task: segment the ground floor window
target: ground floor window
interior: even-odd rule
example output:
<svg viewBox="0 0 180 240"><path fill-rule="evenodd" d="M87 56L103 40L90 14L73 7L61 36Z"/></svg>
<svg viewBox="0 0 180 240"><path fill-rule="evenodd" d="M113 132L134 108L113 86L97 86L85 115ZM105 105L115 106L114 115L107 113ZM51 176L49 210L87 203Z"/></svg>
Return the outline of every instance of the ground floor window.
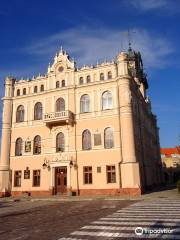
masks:
<svg viewBox="0 0 180 240"><path fill-rule="evenodd" d="M116 175L115 166L114 165L112 166L106 166L107 181L107 183L115 183L116 181Z"/></svg>
<svg viewBox="0 0 180 240"><path fill-rule="evenodd" d="M91 166L87 166L83 168L84 182L84 184L92 184L92 167Z"/></svg>
<svg viewBox="0 0 180 240"><path fill-rule="evenodd" d="M40 170L33 170L33 186L40 186Z"/></svg>
<svg viewBox="0 0 180 240"><path fill-rule="evenodd" d="M21 187L21 174L22 176L21 171L15 171L14 174L14 187Z"/></svg>

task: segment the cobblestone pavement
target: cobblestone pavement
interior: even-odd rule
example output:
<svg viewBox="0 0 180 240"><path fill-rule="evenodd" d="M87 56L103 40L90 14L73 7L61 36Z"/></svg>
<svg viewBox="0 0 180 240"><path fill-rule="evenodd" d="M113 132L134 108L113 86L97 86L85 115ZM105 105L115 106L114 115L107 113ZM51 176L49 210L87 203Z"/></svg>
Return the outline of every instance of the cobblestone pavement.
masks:
<svg viewBox="0 0 180 240"><path fill-rule="evenodd" d="M16 202L0 202L0 239L5 240L37 240L56 240L66 236L72 232L88 224L93 221L97 220L98 218L107 216L108 214L112 214L116 211L123 208L128 206L136 201L124 200L104 200L100 199L88 200L84 201L67 201L65 202L61 201L57 202L51 201L25 201L27 200ZM89 237L85 238L89 240Z"/></svg>
<svg viewBox="0 0 180 240"><path fill-rule="evenodd" d="M136 239L180 239L180 194L177 193L177 189L172 188L149 193L136 198L131 198L127 196L97 197L93 196L85 197L61 197L59 196L36 198L25 197L21 198L5 198L0 199L0 240L37 240L86 240L91 240L129 239L127 240ZM145 231L149 230L166 229L173 231L169 234L157 234L135 235L134 231L136 227L141 227Z"/></svg>

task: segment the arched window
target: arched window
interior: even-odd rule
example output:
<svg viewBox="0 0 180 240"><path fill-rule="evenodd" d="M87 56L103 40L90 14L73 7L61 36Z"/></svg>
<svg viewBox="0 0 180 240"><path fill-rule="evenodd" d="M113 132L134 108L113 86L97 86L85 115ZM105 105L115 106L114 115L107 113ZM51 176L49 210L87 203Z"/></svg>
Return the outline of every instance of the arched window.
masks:
<svg viewBox="0 0 180 240"><path fill-rule="evenodd" d="M34 93L37 93L37 86L35 86L34 89Z"/></svg>
<svg viewBox="0 0 180 240"><path fill-rule="evenodd" d="M89 130L87 129L83 131L82 136L82 149L85 150L90 150L91 148L91 134Z"/></svg>
<svg viewBox="0 0 180 240"><path fill-rule="evenodd" d="M80 109L81 113L91 112L90 111L90 100L89 95L85 94L86 95L81 96L80 103Z"/></svg>
<svg viewBox="0 0 180 240"><path fill-rule="evenodd" d="M65 146L65 141L64 134L61 132L57 134L56 139L56 152L64 152Z"/></svg>
<svg viewBox="0 0 180 240"><path fill-rule="evenodd" d="M65 80L62 80L61 85L63 87L65 87Z"/></svg>
<svg viewBox="0 0 180 240"><path fill-rule="evenodd" d="M17 96L20 96L20 89L17 89Z"/></svg>
<svg viewBox="0 0 180 240"><path fill-rule="evenodd" d="M80 77L79 80L79 84L82 85L84 81L83 82L83 77Z"/></svg>
<svg viewBox="0 0 180 240"><path fill-rule="evenodd" d="M107 148L113 148L114 146L114 142L113 129L109 127L105 129L104 132L104 147Z"/></svg>
<svg viewBox="0 0 180 240"><path fill-rule="evenodd" d="M104 110L112 108L112 95L110 91L107 91L103 93L102 98L102 109Z"/></svg>
<svg viewBox="0 0 180 240"><path fill-rule="evenodd" d="M100 73L100 80L104 80L104 73Z"/></svg>
<svg viewBox="0 0 180 240"><path fill-rule="evenodd" d="M91 78L89 74L87 77L87 83L90 83L91 82Z"/></svg>
<svg viewBox="0 0 180 240"><path fill-rule="evenodd" d="M24 107L25 106L22 105L18 106L16 113L16 122L18 123L19 122L23 122L24 120Z"/></svg>
<svg viewBox="0 0 180 240"><path fill-rule="evenodd" d="M26 88L23 88L23 95L26 95Z"/></svg>
<svg viewBox="0 0 180 240"><path fill-rule="evenodd" d="M34 140L33 143L34 141L33 148L33 154L41 154L41 138L38 134L37 136L35 136Z"/></svg>
<svg viewBox="0 0 180 240"><path fill-rule="evenodd" d="M56 81L56 88L59 88L60 86L60 82L58 81Z"/></svg>
<svg viewBox="0 0 180 240"><path fill-rule="evenodd" d="M23 144L22 138L17 138L15 145L15 156L21 156L22 154L22 142Z"/></svg>
<svg viewBox="0 0 180 240"><path fill-rule="evenodd" d="M63 98L59 98L58 100L57 98L56 105L56 112L66 111L65 110L65 102Z"/></svg>
<svg viewBox="0 0 180 240"><path fill-rule="evenodd" d="M34 120L41 120L42 118L42 103L38 102L37 102L34 107Z"/></svg>
<svg viewBox="0 0 180 240"><path fill-rule="evenodd" d="M112 72L110 70L108 73L108 79L112 79Z"/></svg>
<svg viewBox="0 0 180 240"><path fill-rule="evenodd" d="M44 90L44 85L41 85L40 90L42 93Z"/></svg>

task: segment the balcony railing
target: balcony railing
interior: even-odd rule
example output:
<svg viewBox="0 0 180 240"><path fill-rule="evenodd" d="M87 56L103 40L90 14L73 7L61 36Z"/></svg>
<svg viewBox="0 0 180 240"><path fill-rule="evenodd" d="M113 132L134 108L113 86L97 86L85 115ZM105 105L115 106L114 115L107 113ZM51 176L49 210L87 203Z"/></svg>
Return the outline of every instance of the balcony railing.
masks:
<svg viewBox="0 0 180 240"><path fill-rule="evenodd" d="M44 116L44 121L46 124L50 124L50 125L54 124L56 125L61 124L59 125L64 124L72 124L73 122L74 116L72 112L68 110L64 111L56 112L46 113Z"/></svg>

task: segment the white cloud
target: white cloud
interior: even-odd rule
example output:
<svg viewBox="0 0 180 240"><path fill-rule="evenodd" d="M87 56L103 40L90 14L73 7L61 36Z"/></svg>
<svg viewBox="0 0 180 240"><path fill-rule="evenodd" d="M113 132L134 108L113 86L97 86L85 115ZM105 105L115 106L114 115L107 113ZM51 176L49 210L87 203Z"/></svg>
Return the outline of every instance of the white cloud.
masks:
<svg viewBox="0 0 180 240"><path fill-rule="evenodd" d="M50 59L55 53L60 45L63 45L65 49L69 52L71 57L75 57L77 61L78 65L87 64L94 64L98 61L107 60L114 58L117 54L123 48L127 50L127 37L124 36L123 31L114 30L110 29L92 29L85 27L78 27L60 32L52 35L46 38L38 40L22 50L37 57L44 59L45 57ZM132 36L132 46L136 51L140 51L142 54L144 62L146 67L157 68L162 68L166 66L170 62L169 57L174 50L172 45L169 41L164 38L151 33L146 30L142 29L134 29L130 32L135 32Z"/></svg>
<svg viewBox="0 0 180 240"><path fill-rule="evenodd" d="M128 2L138 9L145 11L157 9L167 6L168 4L167 0L131 0Z"/></svg>

